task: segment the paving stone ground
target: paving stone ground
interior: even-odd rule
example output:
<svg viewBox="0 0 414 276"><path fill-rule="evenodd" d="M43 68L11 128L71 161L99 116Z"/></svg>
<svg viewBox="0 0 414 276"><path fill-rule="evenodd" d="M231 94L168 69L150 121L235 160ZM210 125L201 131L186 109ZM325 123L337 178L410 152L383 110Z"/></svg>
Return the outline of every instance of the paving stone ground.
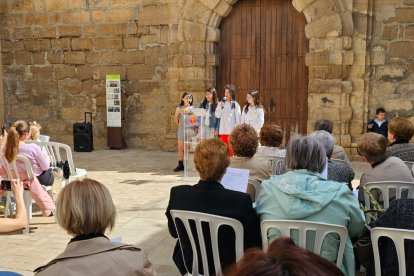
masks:
<svg viewBox="0 0 414 276"><path fill-rule="evenodd" d="M111 238L122 237L124 243L137 244L146 251L158 274L171 276L180 275L173 263L171 258L175 241L168 233L167 222L164 212L168 203L170 187L183 183L183 174L171 172L177 162L176 153L147 150L113 150L99 149L89 153L74 153L74 159L76 167L88 169L88 177L98 180L107 186L111 193L117 209L117 222L113 231L106 234ZM0 270L14 271L26 275L33 275L32 271L37 267L46 263L64 250L71 237L55 223L54 218L41 217L39 213L34 206L34 215L30 225L30 235L24 235L18 232L0 236ZM362 163L353 163L358 180L361 173L367 166ZM54 188L58 194L59 188L59 183L55 183Z"/></svg>

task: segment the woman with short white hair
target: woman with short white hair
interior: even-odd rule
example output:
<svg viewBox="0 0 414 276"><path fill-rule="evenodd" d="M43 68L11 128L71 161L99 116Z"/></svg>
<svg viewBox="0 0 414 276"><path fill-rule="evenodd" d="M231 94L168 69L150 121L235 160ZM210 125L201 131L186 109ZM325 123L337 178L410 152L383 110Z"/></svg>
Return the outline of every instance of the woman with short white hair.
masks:
<svg viewBox="0 0 414 276"><path fill-rule="evenodd" d="M290 220L311 221L346 226L350 237L356 237L361 233L364 226L364 214L359 208L358 201L351 191L343 184L325 179L321 174L326 164L326 155L325 148L313 137L304 137L298 136L290 139L287 149L286 162L289 171L282 175L274 175L268 180L262 181L260 194L256 204L256 210L261 220ZM342 268L345 275L355 275L355 263L353 249L350 238L347 239ZM338 238L330 236L325 241L321 250L321 256L335 263L339 244ZM281 234L277 232L269 232L268 238L271 242ZM313 238L307 242L314 243Z"/></svg>
<svg viewBox="0 0 414 276"><path fill-rule="evenodd" d="M331 159L335 144L334 138L331 134L323 130L319 130L321 131L316 131L310 134L310 137L316 138L324 147L326 152L327 158L327 171L328 179L334 181L346 183L352 192L352 181L354 178L355 174L352 168L346 162L336 163L332 162Z"/></svg>

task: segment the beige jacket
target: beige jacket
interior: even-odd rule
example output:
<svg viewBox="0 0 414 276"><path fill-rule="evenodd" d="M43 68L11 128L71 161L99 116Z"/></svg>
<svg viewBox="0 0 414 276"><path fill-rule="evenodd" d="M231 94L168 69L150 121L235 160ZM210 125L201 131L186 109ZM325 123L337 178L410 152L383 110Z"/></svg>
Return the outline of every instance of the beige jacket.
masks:
<svg viewBox="0 0 414 276"><path fill-rule="evenodd" d="M144 276L151 275L156 275L151 264L146 257L144 251L137 247L131 245L117 244L113 243L105 237L99 237L91 239L71 242L67 246L64 252L51 261L46 265L38 268L34 271L36 276L45 276L54 275L65 276L74 275L78 276L87 275L109 275L113 276L130 275L140 275Z"/></svg>

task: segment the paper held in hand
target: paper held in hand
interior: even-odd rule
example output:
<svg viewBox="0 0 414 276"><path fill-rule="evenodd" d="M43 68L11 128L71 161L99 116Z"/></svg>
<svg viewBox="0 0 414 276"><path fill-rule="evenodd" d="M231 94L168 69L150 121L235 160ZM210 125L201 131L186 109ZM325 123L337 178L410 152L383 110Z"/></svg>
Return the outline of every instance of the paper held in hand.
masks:
<svg viewBox="0 0 414 276"><path fill-rule="evenodd" d="M249 170L245 169L240 169L228 167L226 172L221 181L221 184L227 189L241 192L245 193L247 189L249 174Z"/></svg>

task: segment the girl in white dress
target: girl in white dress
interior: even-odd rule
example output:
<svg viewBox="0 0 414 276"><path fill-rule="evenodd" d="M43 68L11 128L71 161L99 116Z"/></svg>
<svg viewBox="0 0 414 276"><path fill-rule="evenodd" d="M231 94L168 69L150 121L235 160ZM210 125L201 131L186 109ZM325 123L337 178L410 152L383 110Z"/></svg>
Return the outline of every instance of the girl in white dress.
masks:
<svg viewBox="0 0 414 276"><path fill-rule="evenodd" d="M243 108L241 119L241 124L245 123L250 125L255 129L257 133L260 133L260 129L261 129L264 123L264 109L260 102L259 92L256 90L252 90L247 94L246 99L247 103L246 104Z"/></svg>

